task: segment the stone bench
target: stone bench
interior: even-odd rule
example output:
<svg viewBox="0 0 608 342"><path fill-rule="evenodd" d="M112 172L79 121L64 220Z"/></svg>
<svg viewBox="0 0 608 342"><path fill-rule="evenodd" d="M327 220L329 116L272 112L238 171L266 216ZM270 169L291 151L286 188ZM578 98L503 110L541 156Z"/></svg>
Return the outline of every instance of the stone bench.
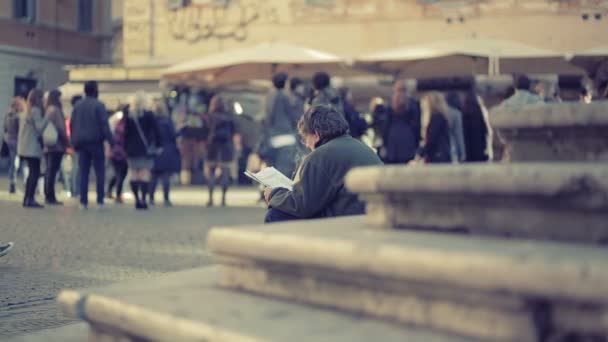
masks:
<svg viewBox="0 0 608 342"><path fill-rule="evenodd" d="M516 162L535 161L608 161L608 101L600 101L589 104L567 103L539 104L511 107L495 107L490 114L490 122L509 146L511 160Z"/></svg>
<svg viewBox="0 0 608 342"><path fill-rule="evenodd" d="M353 312L460 336L489 341L540 341L570 334L608 337L608 270L605 266L608 259L608 251L604 248L546 242L500 239L419 232L368 229L363 217L348 218L233 229L214 229L209 233L208 244L220 264L221 285L225 287Z"/></svg>
<svg viewBox="0 0 608 342"><path fill-rule="evenodd" d="M341 313L223 289L218 287L218 274L215 266L173 273L153 280L142 280L79 292L73 291L63 291L58 298L59 303L66 314L90 322L88 342L105 341L236 341L240 342L257 341L313 341L364 342L376 340L399 342L403 341L424 342L465 342L469 339L413 328L409 328L360 316ZM78 339L69 336L75 340L87 341L87 336L82 336Z"/></svg>
<svg viewBox="0 0 608 342"><path fill-rule="evenodd" d="M608 243L608 164L598 163L519 163L515 164L478 164L375 167L356 169L347 175L346 186L367 202L367 223L373 227L419 229L547 240L557 240L569 242Z"/></svg>

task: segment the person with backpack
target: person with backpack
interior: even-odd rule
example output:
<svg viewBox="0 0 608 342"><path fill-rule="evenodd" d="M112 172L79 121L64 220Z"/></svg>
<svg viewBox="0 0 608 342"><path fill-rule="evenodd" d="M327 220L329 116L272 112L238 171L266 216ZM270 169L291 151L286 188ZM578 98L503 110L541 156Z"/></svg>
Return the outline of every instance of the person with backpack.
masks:
<svg viewBox="0 0 608 342"><path fill-rule="evenodd" d="M233 138L236 132L233 115L226 110L225 103L222 97L215 95L210 101L208 118L210 130L208 136L206 165L208 173L208 179L209 199L207 204L208 208L214 205L213 196L214 190L217 180L216 169L220 168L219 184L222 188L222 196L221 205L226 206L226 196L230 183L230 176L231 164L234 158L234 147Z"/></svg>
<svg viewBox="0 0 608 342"><path fill-rule="evenodd" d="M46 169L44 187L45 201L47 205L64 205L57 200L55 190L55 182L65 153L69 144L61 100L61 92L55 88L49 92L46 102L45 111L45 117L49 123L48 129L56 129L55 139L44 141L45 145L44 147L46 162Z"/></svg>

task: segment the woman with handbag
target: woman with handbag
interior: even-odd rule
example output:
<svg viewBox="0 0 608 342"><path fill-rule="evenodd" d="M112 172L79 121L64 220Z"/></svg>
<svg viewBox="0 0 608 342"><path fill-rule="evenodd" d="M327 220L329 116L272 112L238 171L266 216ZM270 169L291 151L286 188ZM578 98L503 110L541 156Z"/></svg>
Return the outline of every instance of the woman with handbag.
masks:
<svg viewBox="0 0 608 342"><path fill-rule="evenodd" d="M131 99L129 108L125 112L126 117L125 138L124 142L130 174L130 184L136 201L135 208L139 210L144 210L148 209L146 201L148 194L151 177L151 171L154 165L154 158L159 150L160 140L160 135L157 123L154 114L145 108L147 99L143 92L139 92Z"/></svg>
<svg viewBox="0 0 608 342"><path fill-rule="evenodd" d="M15 185L17 171L15 167L19 129L19 121L21 114L25 111L26 107L25 101L20 97L16 97L12 99L10 108L4 119L4 130L3 145L2 149L5 150L6 155L2 155L9 158L9 167L8 171L9 183L9 193L14 194L16 190Z"/></svg>
<svg viewBox="0 0 608 342"><path fill-rule="evenodd" d="M45 202L48 205L60 205L64 204L57 200L55 192L55 183L57 174L60 169L63 157L69 144L67 134L65 123L65 119L62 108L61 99L61 92L56 89L52 89L48 94L45 107L45 118L48 122L48 125L43 133L43 137L46 165L46 169L44 186Z"/></svg>
<svg viewBox="0 0 608 342"><path fill-rule="evenodd" d="M26 182L26 187L23 202L23 207L28 208L42 208L44 207L35 201L35 192L38 178L40 177L40 162L43 155L42 134L47 125L48 121L43 116L43 92L39 89L33 89L28 93L26 111L21 115L19 125L19 135L18 139L17 152L21 159L26 162L29 169L29 173Z"/></svg>

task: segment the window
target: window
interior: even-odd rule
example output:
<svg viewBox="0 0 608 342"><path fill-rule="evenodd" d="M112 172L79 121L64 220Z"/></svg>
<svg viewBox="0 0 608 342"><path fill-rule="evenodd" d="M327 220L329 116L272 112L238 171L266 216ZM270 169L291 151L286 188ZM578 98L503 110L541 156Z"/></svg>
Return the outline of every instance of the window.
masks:
<svg viewBox="0 0 608 342"><path fill-rule="evenodd" d="M13 0L13 12L14 18L29 22L34 22L35 18L36 10L36 0Z"/></svg>
<svg viewBox="0 0 608 342"><path fill-rule="evenodd" d="M84 32L93 32L93 0L79 0L79 15L78 30Z"/></svg>

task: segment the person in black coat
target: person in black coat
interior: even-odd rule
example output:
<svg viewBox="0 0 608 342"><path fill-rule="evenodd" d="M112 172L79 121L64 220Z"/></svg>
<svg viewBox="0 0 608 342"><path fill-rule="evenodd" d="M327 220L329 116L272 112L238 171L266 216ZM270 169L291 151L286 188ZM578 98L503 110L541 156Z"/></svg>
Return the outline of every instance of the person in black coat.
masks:
<svg viewBox="0 0 608 342"><path fill-rule="evenodd" d="M152 172L152 176L150 196L150 204L154 205L154 197L159 178L162 181L164 205L168 207L172 206L170 199L170 185L171 175L181 172L181 158L176 140L178 135L174 125L168 114L168 110L162 99L157 99L154 104L155 108L154 110L159 130L159 138L162 148L160 154L155 158L154 165Z"/></svg>
<svg viewBox="0 0 608 342"><path fill-rule="evenodd" d="M466 95L463 110L463 128L464 132L467 162L484 162L489 160L488 150L489 134L491 134L490 127L476 94L471 91Z"/></svg>
<svg viewBox="0 0 608 342"><path fill-rule="evenodd" d="M133 97L130 107L125 112L126 117L125 138L125 149L130 172L131 187L136 200L135 209L148 209L146 201L149 189L149 184L151 177L151 171L154 165L154 160L156 152L160 147L160 135L156 119L153 113L149 110L145 110L146 97L143 93L139 93Z"/></svg>
<svg viewBox="0 0 608 342"><path fill-rule="evenodd" d="M428 163L451 163L451 151L449 127L447 116L448 107L443 94L436 92L432 92L427 95L426 99L428 102L429 115L430 117L422 122L426 123L424 131L424 142L419 152L420 157Z"/></svg>
<svg viewBox="0 0 608 342"><path fill-rule="evenodd" d="M415 158L419 146L420 136L420 107L419 102L407 95L405 86L400 81L395 86L392 101L392 106L389 110L389 114L385 126L382 130L383 134L383 146L381 156L386 164L405 164Z"/></svg>

